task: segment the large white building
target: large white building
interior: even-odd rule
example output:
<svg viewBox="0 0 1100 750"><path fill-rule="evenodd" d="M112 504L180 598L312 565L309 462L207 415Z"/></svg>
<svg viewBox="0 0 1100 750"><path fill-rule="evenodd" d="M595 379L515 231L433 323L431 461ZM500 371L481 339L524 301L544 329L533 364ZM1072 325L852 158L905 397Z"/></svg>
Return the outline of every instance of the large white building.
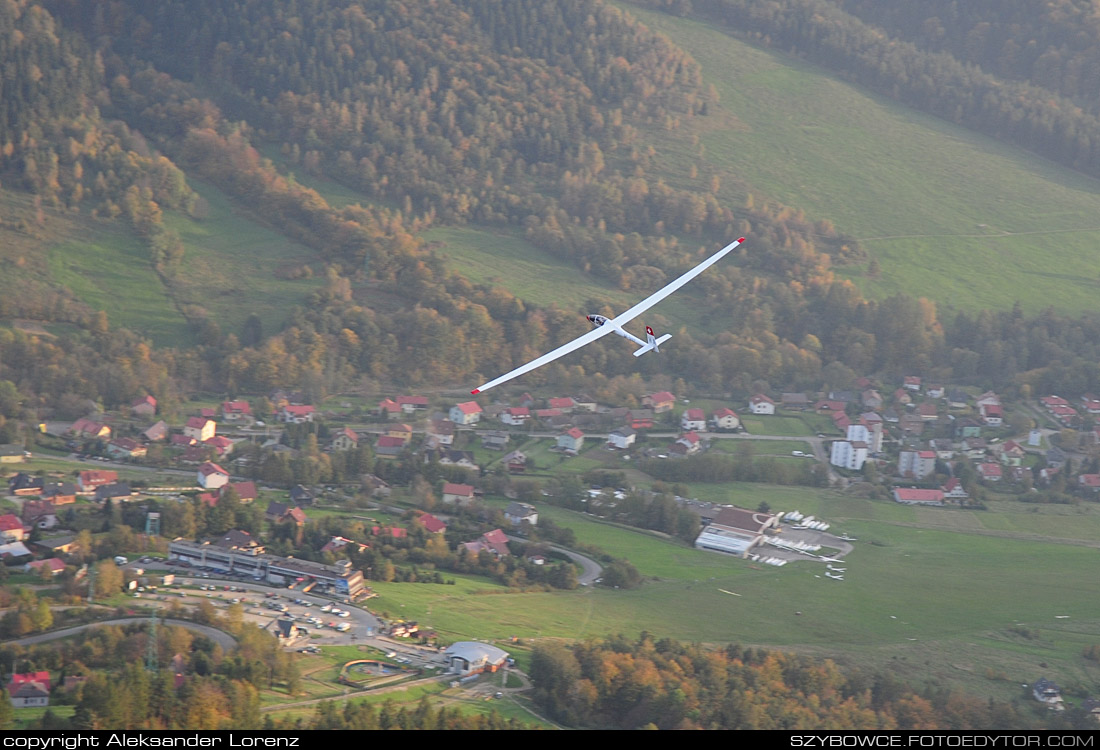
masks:
<svg viewBox="0 0 1100 750"><path fill-rule="evenodd" d="M695 541L696 548L723 552L745 557L752 548L763 543L765 529L778 527L778 517L772 514L732 507L722 509L711 523L704 528Z"/></svg>
<svg viewBox="0 0 1100 750"><path fill-rule="evenodd" d="M836 441L831 444L830 463L835 466L855 471L861 470L868 457L869 451L867 443L860 441L843 440L845 441Z"/></svg>
<svg viewBox="0 0 1100 750"><path fill-rule="evenodd" d="M463 641L452 644L445 652L449 673L465 676L486 672L494 672L506 663L508 659L508 653L498 647L488 644L470 641Z"/></svg>

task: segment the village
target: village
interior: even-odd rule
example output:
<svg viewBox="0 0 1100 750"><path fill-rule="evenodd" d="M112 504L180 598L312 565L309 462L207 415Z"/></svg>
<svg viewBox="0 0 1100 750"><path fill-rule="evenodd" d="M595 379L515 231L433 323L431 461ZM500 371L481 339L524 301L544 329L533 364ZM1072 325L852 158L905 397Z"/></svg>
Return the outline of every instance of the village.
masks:
<svg viewBox="0 0 1100 750"><path fill-rule="evenodd" d="M0 516L0 548L5 574L65 583L65 590L88 601L135 596L153 604L176 592L173 607L215 597L219 606L250 605L245 593L277 598L248 613L288 649L313 654L321 644L411 641L441 652L438 634L411 621L370 613L371 580L403 580L409 561L437 572L454 570L497 577L511 585L543 585L567 590L588 585L629 585L590 558L566 552L568 535L538 525L541 504L569 504L588 513L631 524L621 510L632 497L657 498L659 469L715 460L783 466L776 481L822 487L896 504L975 509L1001 498L1050 503L1078 503L1100 492L1100 397L1018 399L931 384L911 375L891 391L863 378L848 392L754 394L745 402L653 392L629 406L604 405L584 396L451 401L440 396L398 395L375 402L340 395L312 405L295 393L278 391L253 399L233 398L172 420L159 413L156 398L144 395L124 411L95 413L71 422L44 421L27 444L4 446L0 458L8 470L6 512ZM699 549L777 566L800 560L826 564L820 575L843 582L843 559L855 541L794 510L737 507L671 493L680 516L680 538ZM50 684L17 673L8 688L15 706L46 706ZM47 628L6 617L4 638L21 636ZM92 592L112 564L121 570L115 590ZM465 644L458 650L493 650L496 670L508 654L492 644ZM93 532L93 519L107 516L115 531ZM583 463L588 469L561 482L562 468ZM325 522L334 507L347 512L342 523ZM326 619L292 607L325 606ZM278 589L294 591L281 604Z"/></svg>

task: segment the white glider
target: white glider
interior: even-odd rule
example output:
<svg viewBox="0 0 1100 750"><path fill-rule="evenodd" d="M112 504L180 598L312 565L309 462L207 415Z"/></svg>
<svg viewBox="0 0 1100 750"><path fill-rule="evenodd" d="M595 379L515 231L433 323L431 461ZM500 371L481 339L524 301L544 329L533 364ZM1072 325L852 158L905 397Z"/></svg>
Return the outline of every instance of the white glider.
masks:
<svg viewBox="0 0 1100 750"><path fill-rule="evenodd" d="M610 333L614 333L641 345L633 354L637 357L649 351L659 351L659 345L672 337L670 333L656 338L651 327L646 327L647 341L643 341L624 330L622 326L679 289L745 241L742 236L672 282L618 316L610 319L600 315L589 315L585 317L596 327L570 342L470 391L475 395L551 362L588 344Z"/></svg>

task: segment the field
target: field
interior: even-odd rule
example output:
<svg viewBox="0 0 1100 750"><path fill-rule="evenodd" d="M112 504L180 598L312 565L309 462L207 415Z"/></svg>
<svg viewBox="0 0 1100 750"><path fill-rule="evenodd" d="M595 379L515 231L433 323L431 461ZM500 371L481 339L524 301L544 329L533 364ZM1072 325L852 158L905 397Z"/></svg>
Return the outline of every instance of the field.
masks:
<svg viewBox="0 0 1100 750"><path fill-rule="evenodd" d="M1100 619L1091 603L1100 592L1100 581L1083 573L1092 569L1100 544L1100 507L1028 509L1009 502L986 513L919 508L844 496L830 491L741 484L695 485L688 488L693 496L752 508L765 501L774 511L797 510L826 520L859 540L846 560L846 581L826 580L820 563L804 562L777 569L698 550L660 535L609 524L576 512L541 504L539 515L574 530L579 540L631 561L649 580L634 592L585 587L575 592L507 594L502 588L473 579L460 579L457 587L432 584L381 584L379 603L391 614L428 623L447 637L477 637L500 642L511 637L581 639L616 632L635 634L643 630L683 640L756 644L829 656L847 664L891 670L914 679L938 681L1007 700L1040 672L1065 684L1100 685L1100 667L1080 657L1083 647L1100 641Z"/></svg>
<svg viewBox="0 0 1100 750"><path fill-rule="evenodd" d="M841 232L856 237L881 262L882 278L872 281L857 271L847 271L869 295L880 297L903 291L965 309L1007 309L1017 298L1031 314L1053 303L1067 311L1094 309L1097 284L1091 255L1100 235L1100 183L1027 153L915 111L830 76L827 72L781 53L751 47L714 26L619 4L690 53L703 68L704 85L714 85L721 101L709 117L686 121L681 137L661 131L656 169L674 186L704 190L715 173L722 179L721 198L732 206L742 206L750 189L758 203L772 199L803 210L811 219L832 221ZM696 179L688 178L692 163L699 169ZM698 135L704 156L690 138Z"/></svg>

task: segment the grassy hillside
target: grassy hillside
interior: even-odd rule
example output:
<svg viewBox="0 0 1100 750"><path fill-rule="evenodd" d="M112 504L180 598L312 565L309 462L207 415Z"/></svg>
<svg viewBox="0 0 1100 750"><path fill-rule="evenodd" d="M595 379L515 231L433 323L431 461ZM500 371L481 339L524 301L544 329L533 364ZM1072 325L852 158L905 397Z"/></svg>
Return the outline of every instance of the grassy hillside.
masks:
<svg viewBox="0 0 1100 750"><path fill-rule="evenodd" d="M299 304L321 283L318 278L288 279L288 271L309 264L316 255L309 249L291 241L238 209L217 189L191 179L191 185L208 201L208 215L199 221L175 212L165 212L165 225L179 233L186 251L178 273L167 283L154 271L145 242L120 222L93 219L86 213L46 209L39 224L31 197L23 192L0 189L0 213L7 223L0 230L0 261L5 269L0 286L8 295L46 294L48 290L68 290L62 293L94 310L105 310L112 325L127 327L151 339L156 345L182 345L193 341L184 312L189 305L203 307L225 332L239 334L244 320L254 311L262 317L267 334L279 330L292 306ZM25 229L16 229L21 220Z"/></svg>
<svg viewBox="0 0 1100 750"><path fill-rule="evenodd" d="M822 70L776 52L754 48L709 25L622 5L652 28L666 34L702 65L705 83L714 85L722 100L711 116L686 123L704 149L677 135L660 134L658 160L672 184L704 189L714 173L722 179L722 199L741 206L750 191L758 202L771 198L804 210L811 218L831 220L842 231L859 238L882 265L881 279L871 280L855 272L855 279L865 292L878 298L902 290L966 309L1009 307L1018 298L1031 313L1052 304L1067 311L1094 309L1097 280L1094 249L1100 237L1100 183L1034 156L909 109L837 80ZM697 179L688 179L691 164L698 166Z"/></svg>

